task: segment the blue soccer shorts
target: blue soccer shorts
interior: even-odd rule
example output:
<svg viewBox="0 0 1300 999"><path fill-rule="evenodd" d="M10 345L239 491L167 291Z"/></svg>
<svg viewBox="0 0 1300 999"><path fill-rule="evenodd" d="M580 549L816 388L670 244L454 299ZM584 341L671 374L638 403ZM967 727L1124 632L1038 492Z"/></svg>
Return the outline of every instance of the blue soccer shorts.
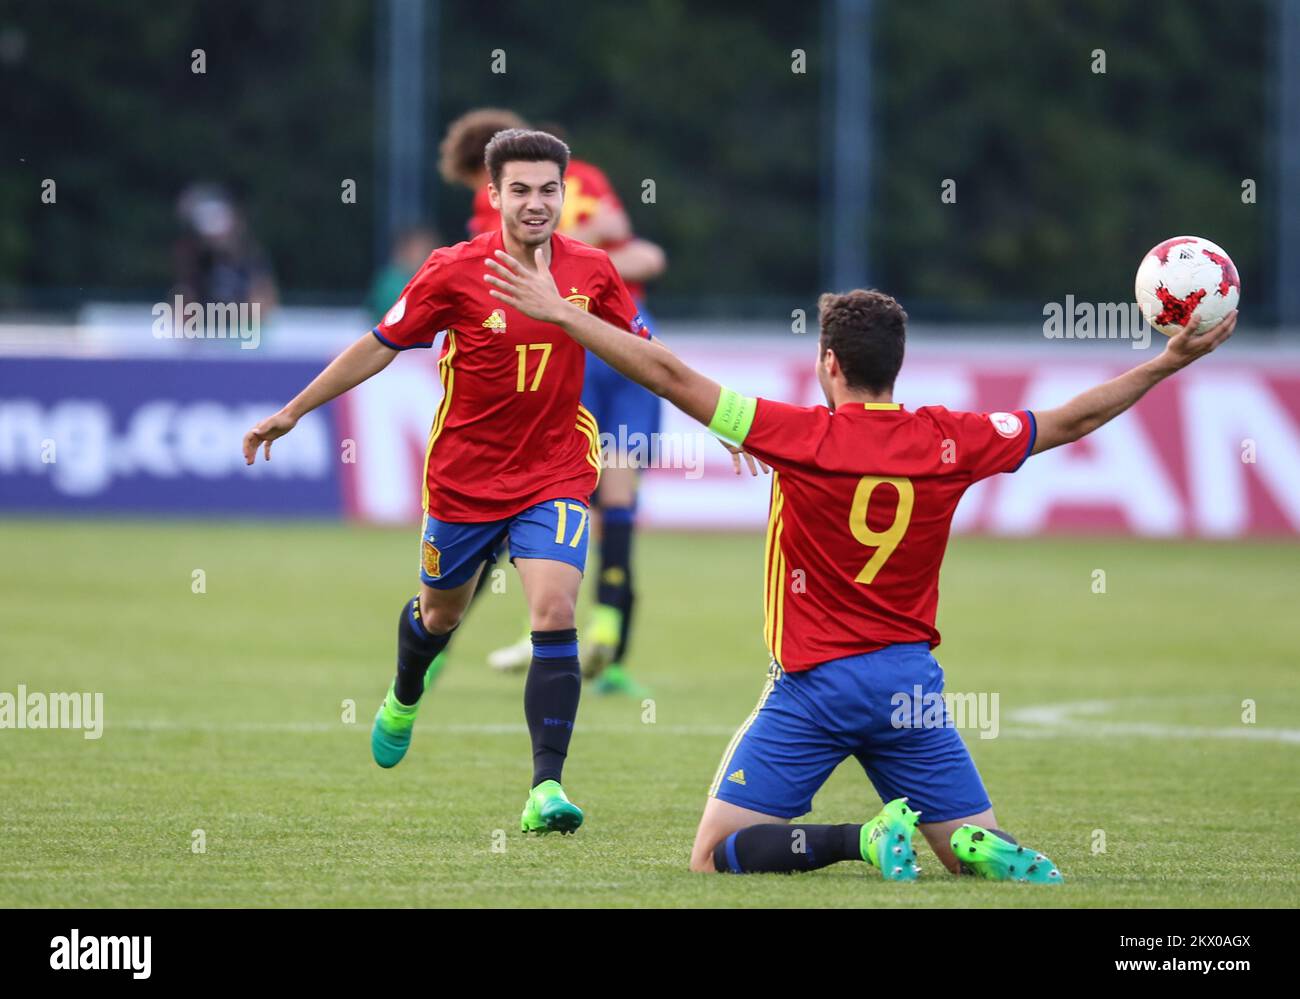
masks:
<svg viewBox="0 0 1300 999"><path fill-rule="evenodd" d="M453 589L469 581L483 562L494 563L505 543L509 541L511 562L519 558L545 559L567 563L584 572L588 546L588 506L575 498L545 500L511 517L494 521L471 523L448 523L426 513L422 530L420 577L423 583L436 589Z"/></svg>
<svg viewBox="0 0 1300 999"><path fill-rule="evenodd" d="M757 706L732 739L710 788L711 796L738 806L789 820L810 812L814 796L837 766L850 755L859 761L883 802L905 796L926 823L967 817L991 808L991 803L967 748L944 705L940 724L937 712L899 711L899 693L914 701L919 686L921 703L938 706L945 675L925 642L894 645L876 651L820 664L811 670L787 673L774 663Z"/></svg>

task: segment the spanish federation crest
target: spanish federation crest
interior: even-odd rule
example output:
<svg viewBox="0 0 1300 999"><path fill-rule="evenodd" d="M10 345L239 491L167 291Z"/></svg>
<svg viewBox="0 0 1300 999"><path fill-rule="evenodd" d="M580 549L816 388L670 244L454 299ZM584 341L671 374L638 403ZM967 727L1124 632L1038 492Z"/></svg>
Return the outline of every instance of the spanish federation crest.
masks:
<svg viewBox="0 0 1300 999"><path fill-rule="evenodd" d="M589 296L578 294L571 294L564 299L568 302L577 306L583 310L589 312L590 298Z"/></svg>
<svg viewBox="0 0 1300 999"><path fill-rule="evenodd" d="M441 577L440 562L441 552L429 539L425 539L422 548L422 561L425 574L432 578L437 578Z"/></svg>

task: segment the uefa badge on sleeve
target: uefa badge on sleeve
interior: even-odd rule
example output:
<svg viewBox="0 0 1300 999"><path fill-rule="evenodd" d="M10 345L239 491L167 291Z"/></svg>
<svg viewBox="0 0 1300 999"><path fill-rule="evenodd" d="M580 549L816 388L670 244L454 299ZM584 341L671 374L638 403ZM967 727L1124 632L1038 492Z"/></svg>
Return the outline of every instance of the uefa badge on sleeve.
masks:
<svg viewBox="0 0 1300 999"><path fill-rule="evenodd" d="M1022 429L1022 423L1019 417L1012 413L1002 412L991 413L989 418L996 432L1005 438L1012 439L1018 436Z"/></svg>
<svg viewBox="0 0 1300 999"><path fill-rule="evenodd" d="M405 313L406 301L406 297L402 296L390 309L384 316L383 324L388 327L393 327L401 321Z"/></svg>

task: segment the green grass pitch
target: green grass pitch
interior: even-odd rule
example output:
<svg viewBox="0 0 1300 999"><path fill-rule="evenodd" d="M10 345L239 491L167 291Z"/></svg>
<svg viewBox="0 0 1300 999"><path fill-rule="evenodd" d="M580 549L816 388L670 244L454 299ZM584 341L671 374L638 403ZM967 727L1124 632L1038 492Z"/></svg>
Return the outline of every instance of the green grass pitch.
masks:
<svg viewBox="0 0 1300 999"><path fill-rule="evenodd" d="M939 625L948 689L999 694L1000 735L988 740L966 733L1004 828L1052 856L1067 877L1062 888L983 883L947 876L923 844L919 883L885 884L862 864L841 864L806 876L692 876L685 865L707 786L730 734L753 707L767 669L761 638L761 538L648 533L639 539L639 622L631 667L654 691L652 723L641 703L585 692L565 783L588 817L577 836L524 839L517 828L530 774L520 678L491 674L483 654L521 634L523 605L516 575L475 607L453 646L454 660L424 705L409 757L394 771L380 771L369 758L369 723L392 675L397 609L416 587L417 532L313 524L10 520L0 526L0 691L102 691L106 725L99 741L68 730L0 730L0 906L1294 906L1298 904L1300 693L1295 684L1299 547L1285 543L1140 543L1135 541L954 539L944 571ZM879 807L868 781L850 759L819 794L810 822L862 821ZM204 570L206 593L191 592L196 569ZM1255 702L1256 722L1242 722L1244 700ZM1093 593L1096 569L1104 570L1106 593ZM203 830L206 852L193 852L194 830Z"/></svg>

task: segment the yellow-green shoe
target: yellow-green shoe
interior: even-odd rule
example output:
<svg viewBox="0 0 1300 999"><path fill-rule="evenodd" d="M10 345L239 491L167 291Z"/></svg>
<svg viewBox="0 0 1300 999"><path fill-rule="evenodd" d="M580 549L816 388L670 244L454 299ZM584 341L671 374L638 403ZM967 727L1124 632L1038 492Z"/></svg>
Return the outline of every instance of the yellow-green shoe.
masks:
<svg viewBox="0 0 1300 999"><path fill-rule="evenodd" d="M651 696L649 689L632 678L620 663L611 662L594 682L594 688L597 694L620 694L638 700Z"/></svg>
<svg viewBox="0 0 1300 999"><path fill-rule="evenodd" d="M615 659L621 637L623 614L617 607L598 603L592 610L592 614L588 627L584 633L580 660L583 678L590 679L598 677Z"/></svg>
<svg viewBox="0 0 1300 999"><path fill-rule="evenodd" d="M1042 853L1002 838L991 831L972 824L963 824L951 834L950 843L954 855L967 871L979 877L990 880L1054 884L1064 882L1058 867Z"/></svg>
<svg viewBox="0 0 1300 999"><path fill-rule="evenodd" d="M521 816L521 832L543 834L554 832L570 835L581 826L584 817L581 809L569 801L561 785L555 780L545 780L532 789Z"/></svg>
<svg viewBox="0 0 1300 999"><path fill-rule="evenodd" d="M413 725L418 711L419 701L414 705L404 705L397 700L393 683L390 688L374 719L371 739L372 755L376 763L383 768L391 768L401 761L409 748Z"/></svg>
<svg viewBox="0 0 1300 999"><path fill-rule="evenodd" d="M905 797L888 802L876 817L861 827L860 848L863 859L879 870L885 880L912 881L920 874L912 841L920 813L909 808Z"/></svg>

